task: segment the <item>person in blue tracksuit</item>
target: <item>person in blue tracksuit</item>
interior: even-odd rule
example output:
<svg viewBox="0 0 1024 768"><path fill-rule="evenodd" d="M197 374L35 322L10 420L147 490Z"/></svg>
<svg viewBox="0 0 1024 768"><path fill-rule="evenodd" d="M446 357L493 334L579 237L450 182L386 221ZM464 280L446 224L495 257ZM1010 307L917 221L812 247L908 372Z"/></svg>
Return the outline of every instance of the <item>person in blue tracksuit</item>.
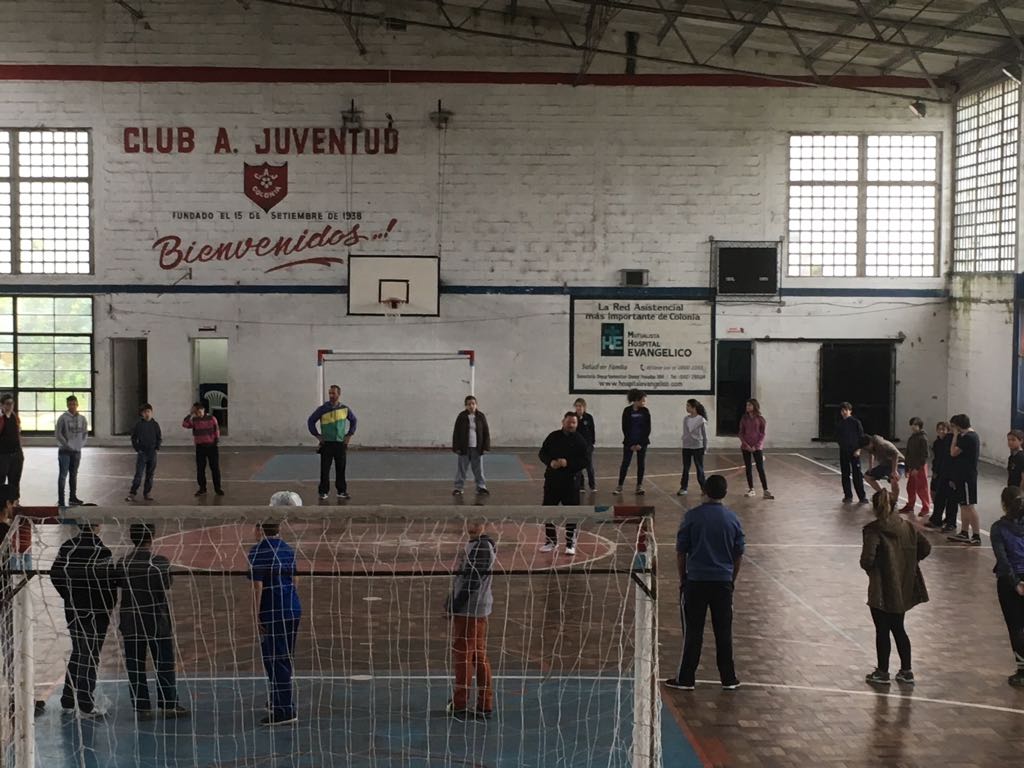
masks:
<svg viewBox="0 0 1024 768"><path fill-rule="evenodd" d="M267 522L260 525L262 539L248 552L249 578L253 581L255 606L263 662L268 677L270 706L269 714L260 720L262 725L274 726L297 721L293 679L293 661L301 614L301 605L295 585L296 561L294 549L280 538L280 524ZM276 492L271 500L271 506L301 506L301 499L295 492Z"/></svg>

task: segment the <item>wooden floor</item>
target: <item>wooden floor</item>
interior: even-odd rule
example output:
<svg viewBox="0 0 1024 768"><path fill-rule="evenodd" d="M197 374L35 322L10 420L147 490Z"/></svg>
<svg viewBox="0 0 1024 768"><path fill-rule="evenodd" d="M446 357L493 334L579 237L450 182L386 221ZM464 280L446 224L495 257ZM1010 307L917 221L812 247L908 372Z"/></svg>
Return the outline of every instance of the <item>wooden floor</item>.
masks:
<svg viewBox="0 0 1024 768"><path fill-rule="evenodd" d="M775 501L742 498L745 485L739 452L718 452L708 457L708 468L723 472L731 484L727 503L739 513L747 534L747 558L736 592L735 642L741 690L726 693L718 687L710 632L695 692L664 692L666 702L707 765L750 766L995 766L1024 764L1024 693L1005 684L1014 663L996 600L990 547L964 548L932 533L933 555L922 565L932 600L909 613L907 626L913 643L917 688L879 693L862 682L874 665L873 629L865 602L867 580L858 565L861 527L872 518L869 507L843 505L834 459L828 454L769 454L766 464ZM663 677L674 675L682 644L674 575L674 534L685 508L698 501L698 496L677 497L679 458L675 451L651 451L644 502L655 505L661 561L660 638ZM222 450L227 497L208 496L203 503L264 504L273 490L298 490L308 505L316 503L315 484L295 482L258 483L250 480L278 449ZM126 450L98 449L85 453L79 496L106 506L122 503L134 457ZM450 482L441 480L405 481L356 480L349 483L354 503L451 504ZM155 494L159 504L193 504L194 484L191 453L171 450L162 452ZM491 481L487 505L539 503L542 471L533 451L520 453L528 480ZM26 505L53 504L55 496L56 451L29 449L23 495ZM634 496L612 497L618 463L618 451L598 452L599 489L593 503L633 502ZM980 492L983 529L998 516L998 496L1005 473L985 467Z"/></svg>

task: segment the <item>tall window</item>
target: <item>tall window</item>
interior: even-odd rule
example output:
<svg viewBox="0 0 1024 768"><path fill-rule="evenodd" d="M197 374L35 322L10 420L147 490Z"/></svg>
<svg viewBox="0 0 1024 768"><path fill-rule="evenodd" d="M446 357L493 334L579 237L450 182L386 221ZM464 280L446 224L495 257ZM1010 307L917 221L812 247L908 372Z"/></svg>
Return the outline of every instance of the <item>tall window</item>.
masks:
<svg viewBox="0 0 1024 768"><path fill-rule="evenodd" d="M1016 272L1016 235L1018 128L1020 88L1015 82L1007 81L959 99L956 107L954 220L953 233L953 271L958 272Z"/></svg>
<svg viewBox="0 0 1024 768"><path fill-rule="evenodd" d="M13 392L23 431L28 432L53 432L57 418L66 408L67 395L76 395L81 409L92 425L93 318L91 297L38 297L34 296L0 297L0 392Z"/></svg>
<svg viewBox="0 0 1024 768"><path fill-rule="evenodd" d="M92 239L90 207L91 177L89 132L82 130L0 130L0 273L29 274L88 274L91 270Z"/></svg>
<svg viewBox="0 0 1024 768"><path fill-rule="evenodd" d="M796 277L929 277L937 274L938 138L933 134L851 135L795 135L790 137L788 275Z"/></svg>

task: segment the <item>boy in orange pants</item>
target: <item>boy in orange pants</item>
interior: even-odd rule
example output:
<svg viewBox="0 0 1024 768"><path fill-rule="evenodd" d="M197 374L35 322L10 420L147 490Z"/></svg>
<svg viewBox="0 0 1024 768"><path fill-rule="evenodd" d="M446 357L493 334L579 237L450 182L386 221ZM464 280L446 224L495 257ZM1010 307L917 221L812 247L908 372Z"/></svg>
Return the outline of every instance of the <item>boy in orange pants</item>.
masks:
<svg viewBox="0 0 1024 768"><path fill-rule="evenodd" d="M493 712L493 691L491 667L486 648L487 619L493 607L492 573L496 558L496 546L494 540L484 532L485 522L481 519L473 519L466 522L467 541L460 552L456 566L452 591L446 602L446 610L452 620L452 648L455 679L453 696L447 707L448 714L456 720L466 720L472 717L489 718ZM474 677L477 685L476 709L469 709L469 696Z"/></svg>

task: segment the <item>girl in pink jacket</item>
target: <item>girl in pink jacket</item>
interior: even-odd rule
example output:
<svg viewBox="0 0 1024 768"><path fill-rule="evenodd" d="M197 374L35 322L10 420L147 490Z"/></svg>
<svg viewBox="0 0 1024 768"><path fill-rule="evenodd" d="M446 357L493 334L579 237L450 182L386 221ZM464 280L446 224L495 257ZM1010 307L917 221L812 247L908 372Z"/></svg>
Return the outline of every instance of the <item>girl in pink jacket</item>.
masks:
<svg viewBox="0 0 1024 768"><path fill-rule="evenodd" d="M754 497L756 493L753 487L753 480L752 463L756 463L757 470L763 490L763 499L774 499L769 490L764 467L763 449L766 433L766 421L761 414L759 404L756 399L751 398L746 401L745 412L739 423L739 436L745 467L748 486L747 497Z"/></svg>

